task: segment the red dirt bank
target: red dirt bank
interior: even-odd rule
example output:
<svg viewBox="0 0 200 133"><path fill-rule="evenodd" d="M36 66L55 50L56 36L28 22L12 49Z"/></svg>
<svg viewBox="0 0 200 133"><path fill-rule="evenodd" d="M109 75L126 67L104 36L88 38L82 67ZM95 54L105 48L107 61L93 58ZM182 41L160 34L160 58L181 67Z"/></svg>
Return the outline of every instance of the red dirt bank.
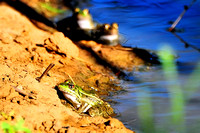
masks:
<svg viewBox="0 0 200 133"><path fill-rule="evenodd" d="M57 32L53 34L43 31L34 26L27 18L7 5L1 4L0 7L0 63L0 111L9 114L9 112L14 111L13 121L7 121L10 123L14 123L21 117L25 119L25 125L33 132L63 132L67 131L72 133L75 132L119 132L119 133L126 132L133 132L128 129L118 120L113 118L105 119L101 117L97 117L81 116L74 112L70 107L66 107L61 103L56 90L54 89L57 84L62 82L68 78L67 74L70 74L79 86L92 86L98 89L99 94L106 94L108 89L119 89L113 85L112 77L109 75L110 71L97 63L94 57L92 57L90 53L85 50L80 49L61 33ZM36 96L36 99L31 99L26 96L24 97L14 90L13 86L22 86L25 91L34 93L32 94ZM41 74L50 63L54 63L55 67L49 72L49 76L45 76L40 83L34 79L40 76ZM0 114L0 122L5 121L4 117ZM95 83L98 79L98 88Z"/></svg>

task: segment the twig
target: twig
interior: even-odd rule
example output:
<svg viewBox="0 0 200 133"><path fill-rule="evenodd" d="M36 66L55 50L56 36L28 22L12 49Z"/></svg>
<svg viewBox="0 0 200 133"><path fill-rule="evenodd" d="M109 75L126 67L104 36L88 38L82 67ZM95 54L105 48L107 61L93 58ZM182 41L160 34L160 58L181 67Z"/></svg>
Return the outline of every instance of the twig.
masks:
<svg viewBox="0 0 200 133"><path fill-rule="evenodd" d="M70 75L67 73L67 74L74 84L75 86L76 84Z"/></svg>
<svg viewBox="0 0 200 133"><path fill-rule="evenodd" d="M24 89L20 87L22 86L14 87L16 86L12 86L15 90L16 91L21 94L25 96L27 96L33 99L36 99L36 97L30 93L27 93L27 92L23 90Z"/></svg>
<svg viewBox="0 0 200 133"><path fill-rule="evenodd" d="M51 63L42 74L41 76L36 78L37 81L40 82L43 76L47 74L50 69L52 69L55 64Z"/></svg>
<svg viewBox="0 0 200 133"><path fill-rule="evenodd" d="M180 41L184 43L186 48L189 47L190 47L198 51L199 53L200 51L200 49L197 47L188 43L184 40L178 35L174 32L171 33L174 34Z"/></svg>
<svg viewBox="0 0 200 133"><path fill-rule="evenodd" d="M178 23L179 23L183 16L189 8L193 5L196 0L193 0L190 4L189 6L185 5L184 8L183 12L182 12L171 26L168 30L171 32L175 31L174 30L174 29Z"/></svg>

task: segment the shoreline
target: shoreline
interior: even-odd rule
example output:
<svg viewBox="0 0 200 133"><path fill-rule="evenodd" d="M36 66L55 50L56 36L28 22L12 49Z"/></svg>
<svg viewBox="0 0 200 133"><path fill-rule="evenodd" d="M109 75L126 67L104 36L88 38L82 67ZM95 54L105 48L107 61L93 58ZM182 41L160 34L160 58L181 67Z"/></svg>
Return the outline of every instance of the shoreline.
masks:
<svg viewBox="0 0 200 133"><path fill-rule="evenodd" d="M0 29L1 71L1 88L0 103L1 101L0 111L9 114L12 110L14 114L11 121L7 121L4 117L0 116L0 121L6 121L10 123L14 123L21 117L25 119L25 124L32 132L36 132L40 131L45 132L64 132L65 130L71 132L87 132L91 131L95 132L133 132L125 127L120 121L114 118L106 119L102 117L97 117L81 116L74 112L70 107L66 107L61 103L56 91L54 88L58 84L69 78L67 74L71 75L78 85L87 87L91 86L98 89L98 95L107 95L109 90L113 89L116 91L120 89L120 87L116 86L115 76L110 75L111 71L107 68L98 63L98 61L93 57L91 53L76 46L72 41L65 37L60 31L53 34L39 29L34 25L22 14L10 7L2 3L0 6L1 15L0 20ZM36 99L30 99L29 97L20 95L12 86L21 86L27 92L32 92L36 97ZM50 63L54 63L55 65L49 73L49 76L44 76L40 83L35 78L40 76L45 69Z"/></svg>

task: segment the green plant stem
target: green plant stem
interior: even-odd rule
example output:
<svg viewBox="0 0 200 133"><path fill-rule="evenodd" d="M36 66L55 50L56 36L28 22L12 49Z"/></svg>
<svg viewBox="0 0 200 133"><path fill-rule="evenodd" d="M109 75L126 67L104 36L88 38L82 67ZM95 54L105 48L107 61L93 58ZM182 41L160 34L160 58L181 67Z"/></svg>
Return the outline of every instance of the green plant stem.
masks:
<svg viewBox="0 0 200 133"><path fill-rule="evenodd" d="M172 117L172 125L174 125L174 129L171 129L176 131L174 132L179 132L184 133L185 131L185 119L184 121L185 115L185 104L184 99L183 92L178 81L178 77L175 63L174 62L174 61L171 48L166 46L162 48L164 49L164 50L160 52L160 57L162 61L163 65L162 63L164 74L164 75L167 81L169 81L169 83L168 90L170 94L170 98Z"/></svg>
<svg viewBox="0 0 200 133"><path fill-rule="evenodd" d="M54 13L56 13L61 14L65 12L65 10L60 9L52 7L49 3L46 2L44 3L41 2L40 5L44 8Z"/></svg>
<svg viewBox="0 0 200 133"><path fill-rule="evenodd" d="M24 122L24 120L23 119L19 119L21 120L17 120L19 121L13 125L6 122L5 121L1 123L1 128L3 129L4 133L16 133L20 132L27 133L31 133L31 130L23 126Z"/></svg>
<svg viewBox="0 0 200 133"><path fill-rule="evenodd" d="M144 92L144 93L138 95L140 96L139 99L138 104L139 102L140 106L138 106L138 113L140 120L141 125L141 129L142 129L144 133L155 133L155 127L153 119L153 115L152 102L151 97L150 97L148 92Z"/></svg>

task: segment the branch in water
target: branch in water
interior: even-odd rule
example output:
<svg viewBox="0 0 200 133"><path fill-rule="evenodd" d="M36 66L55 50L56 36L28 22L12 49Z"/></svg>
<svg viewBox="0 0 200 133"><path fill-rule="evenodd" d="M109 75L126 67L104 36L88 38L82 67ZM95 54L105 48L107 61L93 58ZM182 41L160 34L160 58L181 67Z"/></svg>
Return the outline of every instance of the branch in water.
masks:
<svg viewBox="0 0 200 133"><path fill-rule="evenodd" d="M185 5L184 8L183 12L182 12L171 26L168 30L171 32L174 32L175 30L176 25L178 24L188 9L193 5L196 0L193 0L190 4L189 6Z"/></svg>
<svg viewBox="0 0 200 133"><path fill-rule="evenodd" d="M180 41L184 43L186 48L190 47L198 51L199 53L200 51L200 49L195 46L188 43L184 40L178 35L174 32L171 33L174 34Z"/></svg>

